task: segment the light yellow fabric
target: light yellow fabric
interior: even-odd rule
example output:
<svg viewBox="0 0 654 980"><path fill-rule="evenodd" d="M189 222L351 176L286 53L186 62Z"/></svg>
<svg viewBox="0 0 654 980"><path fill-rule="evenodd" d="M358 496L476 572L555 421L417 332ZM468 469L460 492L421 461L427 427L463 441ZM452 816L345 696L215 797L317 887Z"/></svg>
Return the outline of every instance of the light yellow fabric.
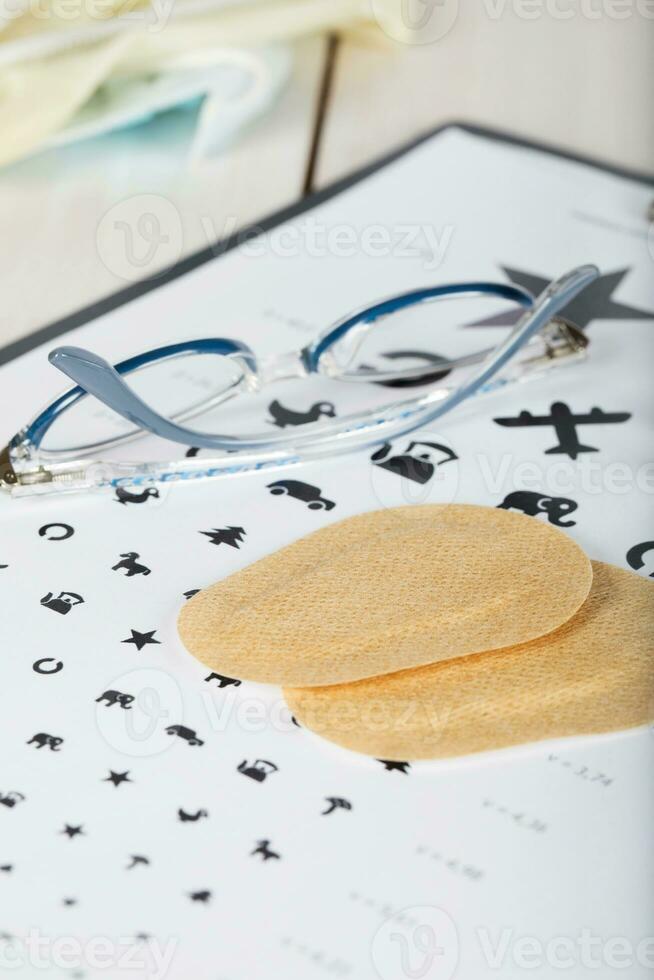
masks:
<svg viewBox="0 0 654 980"><path fill-rule="evenodd" d="M104 83L115 78L140 78L181 68L209 66L222 63L224 48L253 48L268 43L370 22L374 18L368 0L255 0L211 8L205 5L202 14L194 11L199 5L191 0L151 3L147 0L43 0L18 5L18 0L13 0L4 16L0 6L0 166L17 160L35 151L70 121Z"/></svg>
<svg viewBox="0 0 654 980"><path fill-rule="evenodd" d="M554 630L572 616L586 599L592 579L590 562L579 547L560 530L523 515L499 509L470 505L428 505L385 509L352 517L309 535L204 590L183 607L178 623L180 636L187 649L212 670L240 678L292 686L324 685L369 677L527 641Z"/></svg>
<svg viewBox="0 0 654 980"><path fill-rule="evenodd" d="M606 732L638 726L654 721L654 583L613 566L593 562L594 578L590 595L578 614L555 632L527 644L351 684L323 688L285 690L287 704L299 723L341 746L380 758L393 760L434 759L455 756L556 737Z"/></svg>

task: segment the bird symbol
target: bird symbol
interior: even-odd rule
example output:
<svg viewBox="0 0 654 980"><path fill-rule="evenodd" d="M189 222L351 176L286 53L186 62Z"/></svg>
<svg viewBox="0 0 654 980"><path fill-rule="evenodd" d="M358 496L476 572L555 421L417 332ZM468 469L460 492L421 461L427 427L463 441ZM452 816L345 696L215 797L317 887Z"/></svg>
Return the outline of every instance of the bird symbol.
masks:
<svg viewBox="0 0 654 980"><path fill-rule="evenodd" d="M150 497L159 498L159 491L154 487L148 487L139 493L132 493L119 486L116 490L116 501L122 504L141 504L146 502Z"/></svg>
<svg viewBox="0 0 654 980"><path fill-rule="evenodd" d="M206 818L210 815L206 809L198 809L195 814L190 814L181 808L178 811L179 820L183 822L194 822L202 818Z"/></svg>
<svg viewBox="0 0 654 980"><path fill-rule="evenodd" d="M140 855L130 855L131 863L127 865L126 869L129 870L139 865L148 865L151 863L147 857Z"/></svg>
<svg viewBox="0 0 654 980"><path fill-rule="evenodd" d="M239 549L241 543L246 534L245 530L241 527L228 526L222 529L215 528L211 531L200 531L200 533L210 538L212 544L219 545L223 543L234 548Z"/></svg>
<svg viewBox="0 0 654 980"><path fill-rule="evenodd" d="M307 412L297 412L287 409L279 401L275 400L269 404L269 411L273 418L271 424L281 428L288 426L297 426L317 421L323 416L333 418L337 415L333 404L329 402L315 402Z"/></svg>
<svg viewBox="0 0 654 980"><path fill-rule="evenodd" d="M0 866L0 871L8 873L12 871L13 869L13 865L11 864L8 864Z"/></svg>
<svg viewBox="0 0 654 980"><path fill-rule="evenodd" d="M270 840L264 839L256 842L257 846L251 853L251 855L260 854L264 862L270 859L280 859L281 855L278 853L273 851L269 848Z"/></svg>
<svg viewBox="0 0 654 980"><path fill-rule="evenodd" d="M327 815L339 808L347 810L352 810L352 804L347 800L343 798L327 797L326 801L329 805L326 810L322 811L322 815Z"/></svg>

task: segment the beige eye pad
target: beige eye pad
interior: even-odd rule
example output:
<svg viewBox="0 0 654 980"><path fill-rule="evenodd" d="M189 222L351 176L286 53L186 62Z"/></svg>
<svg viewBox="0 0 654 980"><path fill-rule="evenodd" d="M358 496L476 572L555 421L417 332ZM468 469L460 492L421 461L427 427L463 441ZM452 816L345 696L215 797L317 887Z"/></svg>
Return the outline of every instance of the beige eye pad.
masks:
<svg viewBox="0 0 654 980"><path fill-rule="evenodd" d="M642 725L654 719L654 583L613 566L593 562L594 578L590 595L578 614L555 632L527 644L346 685L323 688L284 690L288 707L300 724L344 747L388 760L434 759L472 753L550 738L611 731Z"/></svg>
<svg viewBox="0 0 654 980"><path fill-rule="evenodd" d="M189 651L214 671L239 678L292 686L314 686L357 680L530 640L558 627L577 611L589 592L592 575L590 563L580 548L560 531L533 518L500 509L468 505L429 505L385 509L352 517L303 538L202 591L183 607L178 623L180 637Z"/></svg>

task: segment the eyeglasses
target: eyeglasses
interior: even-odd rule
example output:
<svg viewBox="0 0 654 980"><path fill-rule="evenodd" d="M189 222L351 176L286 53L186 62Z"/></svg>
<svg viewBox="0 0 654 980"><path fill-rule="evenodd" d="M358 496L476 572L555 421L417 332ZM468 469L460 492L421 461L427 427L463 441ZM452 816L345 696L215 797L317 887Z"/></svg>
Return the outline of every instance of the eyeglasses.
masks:
<svg viewBox="0 0 654 980"><path fill-rule="evenodd" d="M553 283L536 299L523 289L500 283L470 282L419 289L376 303L335 322L301 350L259 359L245 343L224 338L202 339L160 347L113 365L95 354L73 346L58 347L49 354L49 361L76 383L23 428L0 454L0 486L16 495L60 489L73 490L208 478L316 459L387 442L433 422L474 394L488 392L513 381L521 381L583 355L588 342L583 332L556 314L600 274L594 265L576 268ZM285 383L311 382L313 394L323 396L305 412L291 411L276 399L269 406L277 431L250 432L248 426L247 397ZM121 458L122 447L149 433L170 442L193 447L182 460L168 461ZM470 350L478 331L466 329L477 324L515 326L495 348ZM335 391L353 394L351 410L342 415L324 395ZM459 348L447 357L432 352L435 338L440 348L449 330ZM421 390L389 401L386 389L415 389ZM202 430L183 424L202 416ZM200 449L213 451L210 457L196 457Z"/></svg>

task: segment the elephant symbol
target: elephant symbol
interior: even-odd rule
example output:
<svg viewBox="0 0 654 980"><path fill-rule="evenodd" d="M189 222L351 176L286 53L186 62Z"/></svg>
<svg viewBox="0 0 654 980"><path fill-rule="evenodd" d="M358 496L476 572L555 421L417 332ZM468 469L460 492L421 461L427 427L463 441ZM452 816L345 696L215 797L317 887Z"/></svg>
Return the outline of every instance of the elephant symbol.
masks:
<svg viewBox="0 0 654 980"><path fill-rule="evenodd" d="M37 750L48 745L51 751L58 751L64 740L62 737L54 736L43 732L33 735L32 738L25 744L36 744Z"/></svg>
<svg viewBox="0 0 654 980"><path fill-rule="evenodd" d="M568 527L573 526L577 523L572 520L564 521L562 517L575 511L578 506L576 502L568 498L547 496L538 492L519 490L508 494L498 508L508 510L512 509L519 510L527 515L534 516L545 513L550 524L560 527Z"/></svg>
<svg viewBox="0 0 654 980"><path fill-rule="evenodd" d="M135 552L121 553L121 561L112 566L112 570L125 570L127 578L138 574L147 575L151 574L151 569L138 562L139 554Z"/></svg>
<svg viewBox="0 0 654 980"><path fill-rule="evenodd" d="M120 692L116 690L106 690L101 696L96 699L96 703L104 703L108 706L111 706L117 703L125 710L129 710L131 708L131 704L134 700L134 696Z"/></svg>

